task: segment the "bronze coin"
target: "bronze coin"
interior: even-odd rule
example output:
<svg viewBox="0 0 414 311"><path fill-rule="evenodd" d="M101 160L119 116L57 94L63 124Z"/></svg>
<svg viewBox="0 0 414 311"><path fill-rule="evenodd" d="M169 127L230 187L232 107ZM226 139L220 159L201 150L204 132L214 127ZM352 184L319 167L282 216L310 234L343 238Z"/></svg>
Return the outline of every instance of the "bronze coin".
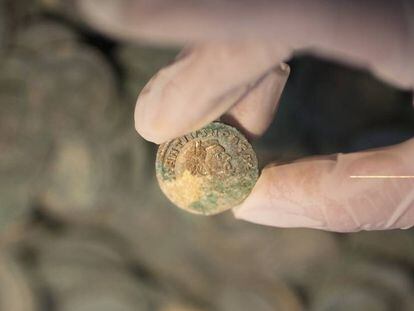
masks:
<svg viewBox="0 0 414 311"><path fill-rule="evenodd" d="M172 140L161 145L158 150L156 162L156 173L161 189L172 202L179 207L193 213L205 215L211 215L220 213L238 205L249 195L258 178L258 163L256 155L252 147L245 137L235 128L219 122L213 122L201 129Z"/></svg>

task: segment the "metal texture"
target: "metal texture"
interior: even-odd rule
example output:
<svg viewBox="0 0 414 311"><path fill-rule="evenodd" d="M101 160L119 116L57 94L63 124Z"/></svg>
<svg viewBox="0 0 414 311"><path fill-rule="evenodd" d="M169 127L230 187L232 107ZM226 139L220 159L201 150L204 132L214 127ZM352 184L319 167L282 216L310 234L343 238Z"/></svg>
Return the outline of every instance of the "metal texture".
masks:
<svg viewBox="0 0 414 311"><path fill-rule="evenodd" d="M201 129L168 142L160 146L157 154L156 167L157 177L162 190L171 201L179 207L196 214L211 215L220 213L238 205L249 195L258 178L258 162L252 147L247 140L237 129L219 122L214 122Z"/></svg>

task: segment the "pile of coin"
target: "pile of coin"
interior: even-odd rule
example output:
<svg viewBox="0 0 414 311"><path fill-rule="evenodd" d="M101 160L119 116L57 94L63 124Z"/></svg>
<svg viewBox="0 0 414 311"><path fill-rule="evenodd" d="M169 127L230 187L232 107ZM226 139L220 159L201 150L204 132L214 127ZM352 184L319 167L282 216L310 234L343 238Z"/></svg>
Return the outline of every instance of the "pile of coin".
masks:
<svg viewBox="0 0 414 311"><path fill-rule="evenodd" d="M344 258L341 262L326 269L329 273L325 276L321 276L320 282L312 294L312 302L313 310L321 311L334 310L396 310L411 310L414 303L413 293L414 287L406 270L393 264L369 261L361 258L358 261L353 258Z"/></svg>
<svg viewBox="0 0 414 311"><path fill-rule="evenodd" d="M18 178L17 170L23 173L19 181L5 181L9 184L1 188L11 197L8 201L11 205L6 209L19 216L24 206L30 206L30 199L58 214L67 217L77 216L82 217L97 210L106 210L117 204L117 199L122 198L125 192L123 187L138 189L143 185L146 177L143 171L146 166L148 149L146 145L138 140L134 132L130 111L127 112L120 101L114 71L101 52L81 42L81 38L72 30L62 24L54 22L35 22L20 30L14 43L12 55L4 61L4 69L0 77L0 85L4 86L2 112L2 139L7 149L1 156L7 158L2 161L12 173L12 178Z"/></svg>
<svg viewBox="0 0 414 311"><path fill-rule="evenodd" d="M3 249L0 258L0 310L27 311L39 311L37 298L31 283L29 277L22 267L18 264L16 259L12 255L7 253Z"/></svg>
<svg viewBox="0 0 414 311"><path fill-rule="evenodd" d="M0 310L33 311L48 310L48 303L50 310L83 310L87 311L104 310L150 310L162 304L165 299L161 290L157 284L146 283L140 274L134 272L134 266L129 260L127 242L105 229L98 226L74 224L67 228L58 223L55 227L43 226L38 223L30 226L28 231L23 232L20 238L16 240L12 244L3 246L2 253L14 256L14 261L1 261L0 270L0 294L2 298L0 305ZM29 277L30 281L24 279L21 270ZM16 269L13 265L19 265Z"/></svg>

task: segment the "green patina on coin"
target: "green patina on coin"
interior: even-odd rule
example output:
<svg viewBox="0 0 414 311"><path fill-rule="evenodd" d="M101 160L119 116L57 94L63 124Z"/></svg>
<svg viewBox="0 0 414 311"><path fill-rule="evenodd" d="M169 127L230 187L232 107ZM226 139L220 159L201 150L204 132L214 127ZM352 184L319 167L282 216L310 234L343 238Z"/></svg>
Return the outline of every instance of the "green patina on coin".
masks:
<svg viewBox="0 0 414 311"><path fill-rule="evenodd" d="M245 137L235 128L219 122L214 122L201 129L165 143L160 146L157 154L156 165L156 173L161 189L170 200L179 207L196 214L211 215L222 212L238 205L249 195L258 178L258 162L252 147Z"/></svg>

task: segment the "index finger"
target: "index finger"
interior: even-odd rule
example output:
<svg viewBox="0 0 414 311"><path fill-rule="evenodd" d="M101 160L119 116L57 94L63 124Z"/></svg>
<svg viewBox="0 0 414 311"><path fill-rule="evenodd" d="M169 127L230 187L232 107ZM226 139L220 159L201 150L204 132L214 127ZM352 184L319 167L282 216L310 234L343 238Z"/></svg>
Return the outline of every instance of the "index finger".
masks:
<svg viewBox="0 0 414 311"><path fill-rule="evenodd" d="M259 38L273 40L281 44L298 49L310 49L315 52L355 64L368 67L384 79L404 87L413 87L414 83L414 18L414 5L409 0L383 1L326 1L322 0L312 1L301 0L283 1L250 0L234 1L145 0L78 0L80 9L91 23L108 32L129 39L140 39L171 43L185 43L189 41L233 40Z"/></svg>

